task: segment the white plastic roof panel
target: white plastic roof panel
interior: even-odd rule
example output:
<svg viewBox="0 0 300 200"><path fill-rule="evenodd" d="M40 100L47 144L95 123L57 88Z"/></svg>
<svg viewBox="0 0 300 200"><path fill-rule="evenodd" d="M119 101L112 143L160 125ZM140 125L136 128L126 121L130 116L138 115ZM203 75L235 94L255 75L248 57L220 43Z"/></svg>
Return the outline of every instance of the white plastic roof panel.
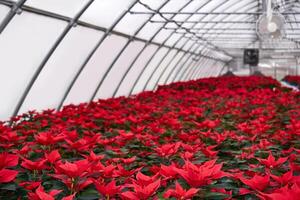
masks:
<svg viewBox="0 0 300 200"><path fill-rule="evenodd" d="M76 103L85 102L89 101L98 84L99 80L103 75L117 54L123 47L128 40L119 36L111 35L104 41L80 75L78 79L74 85L64 104L66 105L72 103Z"/></svg>
<svg viewBox="0 0 300 200"><path fill-rule="evenodd" d="M96 96L96 98L107 98L112 97L115 89L120 81L122 76L140 50L144 47L144 43L140 42L133 42L129 44L129 45L121 56L113 66L112 70L109 72L103 83Z"/></svg>
<svg viewBox="0 0 300 200"><path fill-rule="evenodd" d="M10 10L7 6L4 6L0 5L0 22L5 18L7 14Z"/></svg>
<svg viewBox="0 0 300 200"><path fill-rule="evenodd" d="M175 75L178 69L182 67L187 61L189 58L190 54L185 54L184 56L179 63L172 68L172 72L169 74L168 75L167 80L165 80L166 85L167 84L171 83L171 79L172 81L175 77Z"/></svg>
<svg viewBox="0 0 300 200"><path fill-rule="evenodd" d="M138 17L134 14L126 14L118 24L115 28L115 30L128 34L133 35L147 20L151 18L151 15L147 14L145 15L141 15L137 18Z"/></svg>
<svg viewBox="0 0 300 200"><path fill-rule="evenodd" d="M127 10L127 9L133 1L134 0L121 0L123 1L117 0L97 0L93 2L93 3L86 11L82 16L80 19L89 23L97 25L106 28L110 27L117 19L121 14L123 12Z"/></svg>
<svg viewBox="0 0 300 200"><path fill-rule="evenodd" d="M146 86L146 90L151 90L155 88L156 86L155 84L159 77L161 73L164 69L169 63L169 62L173 61L170 59L172 59L176 52L176 50L170 50L172 51L168 53L168 54L163 60L159 62L159 65L155 66L155 68L156 70L151 72L151 75L154 71L154 73L149 82Z"/></svg>
<svg viewBox="0 0 300 200"><path fill-rule="evenodd" d="M47 17L43 17L24 12L20 15L16 15L12 21L8 25L1 35L0 40L0 55L6 55L1 57L0 62L0 79L4 84L0 84L0 90L5 98L1 98L0 107L0 119L7 119L13 112L26 86L31 79L35 71L44 57L66 25L66 23L52 19Z"/></svg>
<svg viewBox="0 0 300 200"><path fill-rule="evenodd" d="M159 81L158 84L158 85L162 85L166 80L166 79L168 76L168 75L176 64L178 64L178 63L183 56L183 53L181 52L177 53L179 54L175 53L177 54L176 57L171 60L170 64L168 64L167 69L166 67L164 73L160 74L161 77L157 80Z"/></svg>
<svg viewBox="0 0 300 200"><path fill-rule="evenodd" d="M136 85L133 90L133 94L136 94L138 92L143 91L143 89L147 81L151 74L154 70L154 69L159 63L168 50L167 48L161 48L155 55L153 58L154 59L148 60L150 61L147 67L143 73L140 76Z"/></svg>
<svg viewBox="0 0 300 200"><path fill-rule="evenodd" d="M143 52L136 61L129 72L128 73L123 82L116 96L127 95L129 94L129 89L131 89L138 78L144 67L154 53L158 48L158 46L153 45L149 45Z"/></svg>
<svg viewBox="0 0 300 200"><path fill-rule="evenodd" d="M84 7L84 5L89 1L87 0L27 0L25 4L26 6L30 6L36 8L49 11L55 13L63 15L70 17L74 17L80 9Z"/></svg>
<svg viewBox="0 0 300 200"><path fill-rule="evenodd" d="M83 60L87 57L88 53L93 47L96 42L103 34L103 33L94 30L83 28L78 26L78 27L71 29L70 33L66 37L52 56L44 68L28 95L22 107L21 108L20 113L24 112L28 110L36 109L40 110L46 107L53 108L57 108L64 94L82 63Z"/></svg>

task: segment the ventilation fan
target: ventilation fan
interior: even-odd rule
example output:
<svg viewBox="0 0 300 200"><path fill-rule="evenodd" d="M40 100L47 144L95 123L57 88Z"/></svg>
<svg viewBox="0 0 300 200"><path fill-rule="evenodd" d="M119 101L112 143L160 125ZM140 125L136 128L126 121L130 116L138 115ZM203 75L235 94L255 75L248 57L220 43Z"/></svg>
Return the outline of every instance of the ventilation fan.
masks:
<svg viewBox="0 0 300 200"><path fill-rule="evenodd" d="M272 5L272 0L266 0L267 2L266 10L263 14L258 20L256 30L257 28L257 33L260 38L264 40L272 40L281 39L283 38L285 34L284 29L285 22L284 18L281 14L277 12L273 12Z"/></svg>

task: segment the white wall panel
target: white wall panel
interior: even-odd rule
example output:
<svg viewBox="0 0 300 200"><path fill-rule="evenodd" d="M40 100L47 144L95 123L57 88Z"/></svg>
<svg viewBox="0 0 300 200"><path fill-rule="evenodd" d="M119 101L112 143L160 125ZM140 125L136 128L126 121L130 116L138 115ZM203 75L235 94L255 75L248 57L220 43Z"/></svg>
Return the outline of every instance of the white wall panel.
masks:
<svg viewBox="0 0 300 200"><path fill-rule="evenodd" d="M65 104L86 102L89 101L101 78L105 71L111 63L120 50L126 43L127 39L119 36L111 35L105 40L96 52L83 71L79 77L67 98Z"/></svg>
<svg viewBox="0 0 300 200"><path fill-rule="evenodd" d="M4 84L0 84L0 90L4 98L1 98L0 103L0 119L7 119L12 113L26 86L31 79L35 71L59 35L65 27L67 23L24 12L20 15L16 15L12 20L0 37L0 53L1 57L0 62L0 79Z"/></svg>
<svg viewBox="0 0 300 200"><path fill-rule="evenodd" d="M56 108L59 104L64 94L73 78L85 59L92 48L97 41L104 33L78 26L72 29L71 30L51 57L33 86L22 107L20 111L21 113L35 108L39 110L49 108Z"/></svg>
<svg viewBox="0 0 300 200"><path fill-rule="evenodd" d="M135 93L142 91L145 84L155 67L156 67L162 58L166 53L169 50L166 48L161 48L157 53L153 59L152 59L142 75L141 76L138 83L137 84L133 91L133 94L137 94Z"/></svg>
<svg viewBox="0 0 300 200"><path fill-rule="evenodd" d="M167 58L164 58L160 65L158 67L156 71L149 82L149 83L146 88L146 90L151 90L155 87L154 83L155 84L158 78L163 70L171 60L175 54L176 52L176 50L171 50L166 57Z"/></svg>
<svg viewBox="0 0 300 200"><path fill-rule="evenodd" d="M134 83L137 79L140 73L148 61L156 50L157 50L158 46L154 45L149 45L143 52L137 60L131 69L128 73L120 87L119 91L117 94L118 96L123 95L128 95Z"/></svg>
<svg viewBox="0 0 300 200"><path fill-rule="evenodd" d="M129 65L133 60L138 53L142 48L144 45L144 43L135 41L129 44L129 45L114 65L112 69L105 79L103 83L96 96L96 100L98 98L107 98L112 97L113 94L122 76L125 72L129 66Z"/></svg>

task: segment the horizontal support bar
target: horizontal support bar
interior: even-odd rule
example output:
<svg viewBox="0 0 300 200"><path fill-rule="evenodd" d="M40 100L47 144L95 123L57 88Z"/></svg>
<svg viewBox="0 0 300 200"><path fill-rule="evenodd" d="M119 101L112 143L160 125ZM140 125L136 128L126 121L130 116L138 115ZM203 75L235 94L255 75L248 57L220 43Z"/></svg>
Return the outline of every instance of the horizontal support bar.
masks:
<svg viewBox="0 0 300 200"><path fill-rule="evenodd" d="M196 13L190 12L159 12L162 14L171 14L192 15L190 14L195 15L261 15L265 13L263 12L229 12L194 12ZM130 11L130 14L157 14L154 12L146 12L134 11ZM298 12L292 13L294 12L284 12L279 14L286 15L300 15L300 13Z"/></svg>
<svg viewBox="0 0 300 200"><path fill-rule="evenodd" d="M69 22L73 19L72 18L62 15L40 9L35 8L28 6L22 6L22 10L27 12L43 16L48 17L59 20L67 22ZM82 21L78 20L76 23L76 25L95 30L103 32L107 32L109 30L106 28L95 25ZM147 43L149 41L148 40L137 37L133 37L130 35L120 32L112 30L110 33L114 35L120 36L128 39L132 39L138 41ZM5 0L1 0L0 3L1 5L5 5L9 7L11 7L14 5L13 2ZM155 42L152 41L149 43L157 46L160 46L160 43ZM169 49L173 47L164 44L163 47L164 47ZM180 51L187 53L186 52L194 54L192 53L194 52L190 52L183 50ZM179 50L179 48L175 47L177 48L172 48L174 49Z"/></svg>
<svg viewBox="0 0 300 200"><path fill-rule="evenodd" d="M254 21L178 21L174 22L172 21L154 20L150 20L151 23L183 23L181 24L186 23L196 23L201 24L199 23L204 23L209 24L207 23L220 24L225 24L229 23L238 24L255 24L258 22ZM300 23L300 21L286 21L286 23Z"/></svg>

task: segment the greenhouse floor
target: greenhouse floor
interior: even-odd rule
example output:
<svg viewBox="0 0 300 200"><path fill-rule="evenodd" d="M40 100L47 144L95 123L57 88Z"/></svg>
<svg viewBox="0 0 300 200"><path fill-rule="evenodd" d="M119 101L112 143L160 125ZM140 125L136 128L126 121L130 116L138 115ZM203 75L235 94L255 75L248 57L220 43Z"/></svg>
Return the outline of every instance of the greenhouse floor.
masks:
<svg viewBox="0 0 300 200"><path fill-rule="evenodd" d="M85 200L94 199L127 199L131 200L150 199L277 199L299 199L300 192L300 93L284 87L276 80L266 77L226 77L201 79L194 81L174 83L166 86L161 86L154 92L145 92L129 98L123 97L97 101L90 104L69 105L59 112L48 110L41 113L30 112L14 119L13 126L1 125L0 146L0 199L15 199L27 197L31 199L62 199L66 200L77 199Z"/></svg>

